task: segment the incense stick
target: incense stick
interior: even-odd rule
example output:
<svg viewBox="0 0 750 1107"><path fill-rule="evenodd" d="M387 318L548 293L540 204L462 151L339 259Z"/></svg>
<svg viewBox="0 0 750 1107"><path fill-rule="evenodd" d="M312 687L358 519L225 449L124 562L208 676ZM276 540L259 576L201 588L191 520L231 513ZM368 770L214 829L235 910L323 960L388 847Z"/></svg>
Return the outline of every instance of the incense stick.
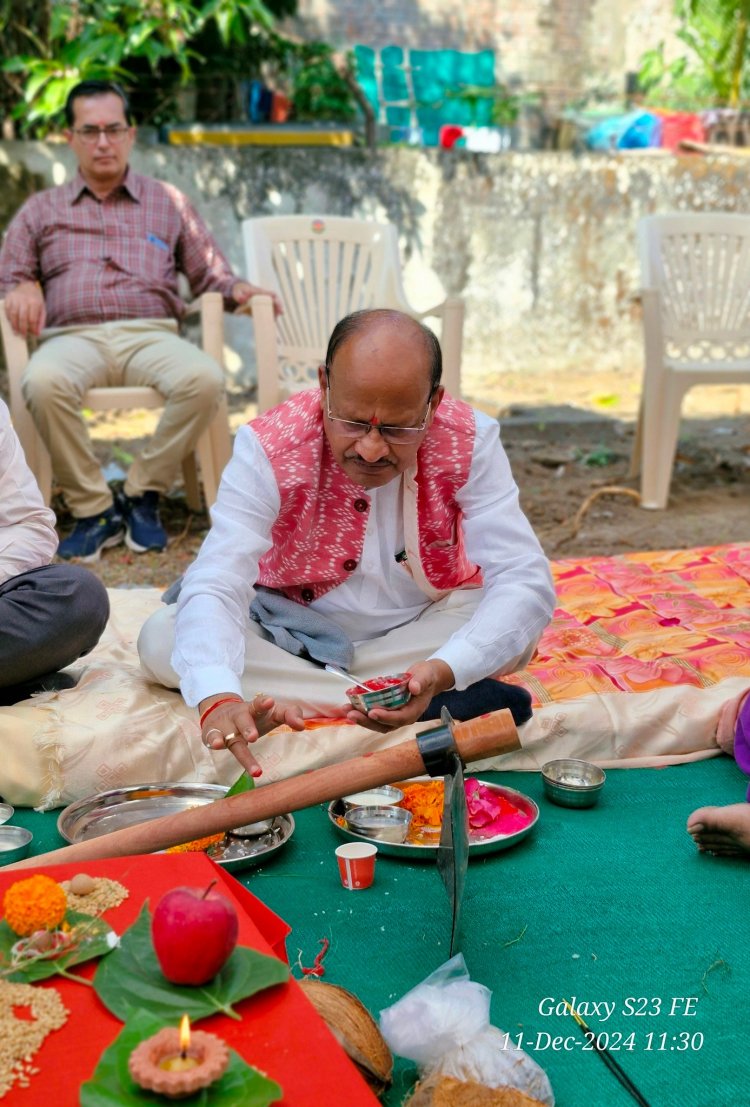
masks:
<svg viewBox="0 0 750 1107"><path fill-rule="evenodd" d="M621 1084L641 1107L650 1107L649 1103L605 1046L601 1044L595 1032L589 1027L569 1001L563 1000L564 1004L599 1056Z"/></svg>

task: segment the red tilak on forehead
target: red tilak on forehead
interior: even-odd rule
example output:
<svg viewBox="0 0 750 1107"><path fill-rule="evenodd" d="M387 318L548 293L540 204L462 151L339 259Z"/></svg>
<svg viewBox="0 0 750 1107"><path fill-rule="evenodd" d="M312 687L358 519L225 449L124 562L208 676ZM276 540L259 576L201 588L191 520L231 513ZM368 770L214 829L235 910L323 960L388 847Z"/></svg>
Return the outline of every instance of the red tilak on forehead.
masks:
<svg viewBox="0 0 750 1107"><path fill-rule="evenodd" d="M370 425L374 427L379 425L380 421L378 417L373 417L369 422Z"/></svg>

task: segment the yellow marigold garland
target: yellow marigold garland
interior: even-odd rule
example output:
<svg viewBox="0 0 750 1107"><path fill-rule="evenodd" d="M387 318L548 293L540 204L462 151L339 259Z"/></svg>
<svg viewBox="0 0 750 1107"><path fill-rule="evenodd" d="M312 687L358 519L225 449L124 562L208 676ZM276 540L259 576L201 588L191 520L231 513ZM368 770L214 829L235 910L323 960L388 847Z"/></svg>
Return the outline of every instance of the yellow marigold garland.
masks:
<svg viewBox="0 0 750 1107"><path fill-rule="evenodd" d="M20 936L27 936L38 930L52 930L60 926L63 921L67 908L67 900L65 892L55 880L43 874L39 874L16 882L7 889L3 899L3 907L5 918L10 928Z"/></svg>

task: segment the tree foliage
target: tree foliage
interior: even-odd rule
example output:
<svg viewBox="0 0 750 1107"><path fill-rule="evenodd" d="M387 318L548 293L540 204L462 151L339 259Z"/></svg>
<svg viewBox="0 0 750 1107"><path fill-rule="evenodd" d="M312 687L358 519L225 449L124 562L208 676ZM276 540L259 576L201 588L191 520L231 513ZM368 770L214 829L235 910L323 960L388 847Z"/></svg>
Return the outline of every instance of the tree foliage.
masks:
<svg viewBox="0 0 750 1107"><path fill-rule="evenodd" d="M182 85L207 81L214 100L236 96L236 80L256 76L265 60L281 65L297 46L274 32L276 19L295 13L297 0L63 0L38 0L34 6L23 0L0 0L0 27L2 43L2 109L19 120L25 133L43 133L59 122L67 94L77 82L87 79L116 79L135 92L134 107L140 122L160 122L173 115L174 98ZM218 104L225 117L232 118L232 104Z"/></svg>
<svg viewBox="0 0 750 1107"><path fill-rule="evenodd" d="M674 9L679 21L678 38L687 48L687 52L670 62L666 62L664 43L642 56L639 76L640 85L652 101L680 108L692 109L716 106L738 107L750 99L750 68L748 64L748 28L750 24L750 0L676 0Z"/></svg>
<svg viewBox="0 0 750 1107"><path fill-rule="evenodd" d="M325 43L316 42L301 44L292 63L292 98L295 117L301 120L350 120L356 113L350 87L335 65L333 49ZM353 55L348 55L346 61L351 70L354 66Z"/></svg>

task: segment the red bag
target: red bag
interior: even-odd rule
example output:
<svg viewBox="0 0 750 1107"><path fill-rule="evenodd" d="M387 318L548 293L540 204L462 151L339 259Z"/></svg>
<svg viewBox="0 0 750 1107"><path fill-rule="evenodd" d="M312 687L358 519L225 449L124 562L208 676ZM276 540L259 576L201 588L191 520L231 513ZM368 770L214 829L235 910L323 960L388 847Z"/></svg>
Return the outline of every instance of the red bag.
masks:
<svg viewBox="0 0 750 1107"><path fill-rule="evenodd" d="M685 112L659 112L662 122L661 148L676 149L682 139L688 139L693 141L706 142L705 129L702 121L697 114Z"/></svg>

